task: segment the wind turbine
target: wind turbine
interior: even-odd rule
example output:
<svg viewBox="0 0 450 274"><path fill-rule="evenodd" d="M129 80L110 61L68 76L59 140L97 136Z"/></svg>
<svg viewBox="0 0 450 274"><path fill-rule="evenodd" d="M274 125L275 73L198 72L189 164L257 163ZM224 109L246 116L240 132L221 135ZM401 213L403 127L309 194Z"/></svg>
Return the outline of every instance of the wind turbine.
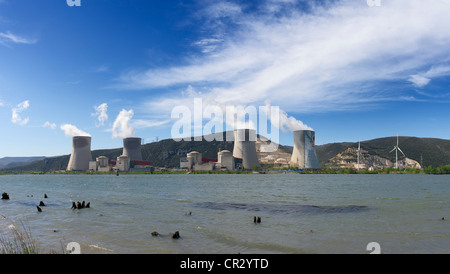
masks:
<svg viewBox="0 0 450 274"><path fill-rule="evenodd" d="M399 139L397 134L397 145L393 147L395 148L394 149L390 151L390 153L394 151L395 149L396 155L396 161L395 168L398 169L398 151L400 151L403 155L403 156L407 157L405 155L399 147L398 144L399 144Z"/></svg>
<svg viewBox="0 0 450 274"><path fill-rule="evenodd" d="M360 170L360 141L358 145L357 156L357 163L358 173Z"/></svg>

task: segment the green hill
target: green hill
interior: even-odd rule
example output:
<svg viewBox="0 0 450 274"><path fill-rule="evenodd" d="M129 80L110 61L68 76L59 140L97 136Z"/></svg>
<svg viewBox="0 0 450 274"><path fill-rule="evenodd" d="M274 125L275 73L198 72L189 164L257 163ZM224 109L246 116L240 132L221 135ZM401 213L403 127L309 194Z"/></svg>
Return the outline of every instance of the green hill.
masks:
<svg viewBox="0 0 450 274"><path fill-rule="evenodd" d="M399 137L399 146L408 158L415 160L423 166L431 166L450 165L450 140L431 138L403 137ZM379 156L388 159L393 162L395 161L395 152L390 153L396 144L397 140L396 136L375 139L361 142L361 149L366 150L369 154ZM330 159L350 147L354 148L358 148L358 143L335 143L318 146L316 146L316 150L321 166ZM398 155L402 157L404 155Z"/></svg>

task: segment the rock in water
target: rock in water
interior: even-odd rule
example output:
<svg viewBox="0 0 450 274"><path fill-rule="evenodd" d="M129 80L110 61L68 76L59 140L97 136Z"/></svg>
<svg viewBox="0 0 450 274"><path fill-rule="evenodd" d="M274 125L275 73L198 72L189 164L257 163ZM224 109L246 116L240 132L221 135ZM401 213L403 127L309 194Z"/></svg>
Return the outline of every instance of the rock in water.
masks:
<svg viewBox="0 0 450 274"><path fill-rule="evenodd" d="M173 239L177 239L181 237L180 236L179 231L176 231L172 236Z"/></svg>

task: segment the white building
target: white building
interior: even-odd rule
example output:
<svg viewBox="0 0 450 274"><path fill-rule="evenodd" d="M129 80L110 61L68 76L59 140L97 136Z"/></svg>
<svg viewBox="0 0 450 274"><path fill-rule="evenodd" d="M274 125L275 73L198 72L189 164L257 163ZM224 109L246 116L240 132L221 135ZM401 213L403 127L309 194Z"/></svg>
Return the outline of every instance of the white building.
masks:
<svg viewBox="0 0 450 274"><path fill-rule="evenodd" d="M117 158L115 169L118 169L120 171L129 171L130 167L130 160L129 156L123 155L122 155L118 157Z"/></svg>
<svg viewBox="0 0 450 274"><path fill-rule="evenodd" d="M109 172L111 171L111 167L109 164L109 159L105 156L100 156L96 158L96 161L90 161L89 164L89 170L95 172Z"/></svg>

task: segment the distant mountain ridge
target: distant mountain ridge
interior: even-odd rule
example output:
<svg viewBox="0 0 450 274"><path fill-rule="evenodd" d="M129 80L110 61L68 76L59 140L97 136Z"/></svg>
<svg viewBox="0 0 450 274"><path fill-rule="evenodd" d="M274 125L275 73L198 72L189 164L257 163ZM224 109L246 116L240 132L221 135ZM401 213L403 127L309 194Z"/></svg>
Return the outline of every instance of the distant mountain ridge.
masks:
<svg viewBox="0 0 450 274"><path fill-rule="evenodd" d="M25 165L35 161L41 160L45 158L44 156L38 156L34 157L6 157L0 158L0 169L9 168Z"/></svg>
<svg viewBox="0 0 450 274"><path fill-rule="evenodd" d="M187 141L176 142L172 138L142 145L142 152L143 160L150 161L152 166L172 168L179 167L180 157L185 157L188 152L195 151L202 153L204 158L217 158L217 153L221 150L233 150L234 142L226 141ZM450 165L450 140L431 138L403 137L399 138L399 146L406 155L407 159L401 155L398 160L410 161L411 167L419 163L422 167L431 166ZM341 168L345 162L348 166L355 166L358 143L342 142L315 146L321 167ZM392 165L395 161L395 152L390 153L396 143L396 136L375 139L361 142L362 159L360 164L366 164L367 169L371 163L377 167L381 165ZM19 166L7 166L2 170L29 171L38 171L65 170L71 154L54 157L46 157L30 163L24 163ZM257 146L258 156L261 163L269 164L278 163L288 165L293 147L280 145L277 151L273 153L261 152L260 145L267 142L258 139ZM92 150L93 159L100 156L105 156L114 161L122 152L122 148ZM9 158L9 163L13 162Z"/></svg>

